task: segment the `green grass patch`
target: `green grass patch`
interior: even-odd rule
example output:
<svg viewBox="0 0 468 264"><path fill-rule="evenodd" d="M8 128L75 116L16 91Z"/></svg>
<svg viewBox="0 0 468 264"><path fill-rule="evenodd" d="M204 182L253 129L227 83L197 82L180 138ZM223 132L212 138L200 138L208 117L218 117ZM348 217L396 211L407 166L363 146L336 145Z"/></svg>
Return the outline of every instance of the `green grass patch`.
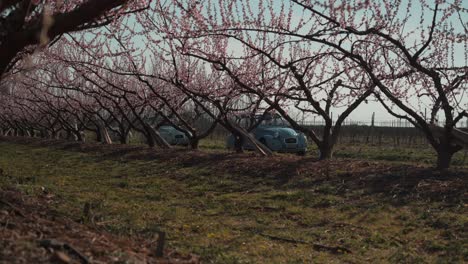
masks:
<svg viewBox="0 0 468 264"><path fill-rule="evenodd" d="M0 178L0 185L4 188L13 186L33 196L46 192L54 195L52 206L59 212L79 221L119 234L128 235L153 236L159 229L167 232L169 247L184 253L188 252L199 254L205 263L322 263L419 262L462 263L468 260L466 227L468 222L464 201L448 202L415 199L400 204L391 202L392 197L381 193L369 193L366 189L354 188L343 189L335 182L314 182L314 175L304 179L294 179L281 186L273 182L234 174L212 166L197 164L187 166L162 160L134 160L123 157L107 159L97 154L76 152L1 142L0 167L3 171ZM328 250L317 250L316 244L349 249L352 253L334 253ZM83 209L86 203L90 208L90 215L84 216Z"/></svg>

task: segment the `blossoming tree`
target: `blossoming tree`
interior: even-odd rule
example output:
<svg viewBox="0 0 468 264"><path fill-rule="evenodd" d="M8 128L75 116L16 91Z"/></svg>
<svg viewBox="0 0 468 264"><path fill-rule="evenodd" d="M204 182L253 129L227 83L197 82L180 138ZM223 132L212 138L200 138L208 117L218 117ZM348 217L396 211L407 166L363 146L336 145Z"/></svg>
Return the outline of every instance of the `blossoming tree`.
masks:
<svg viewBox="0 0 468 264"><path fill-rule="evenodd" d="M166 32L182 39L185 50L218 64L230 64L226 57L217 55L224 49L218 42L209 44L210 48L200 48L204 39L215 39L230 38L241 42L242 44L281 68L290 70L297 81L304 78L305 74L292 64L295 52L288 48L286 53L280 51L285 45L293 43L303 48L304 62L310 61L312 51L326 51L346 67L336 69L336 73L342 70L355 80L362 75L370 82L363 82L368 89L375 86L372 92L390 114L409 121L423 133L437 153L437 168L448 168L454 153L460 150L461 146L454 134L458 122L467 115L467 100L464 92L467 84L467 28L465 19L467 10L461 1L397 1L393 3L385 1L327 1L307 0L273 1L188 1L172 0L172 6L166 8L165 13L172 10L171 17L177 17L178 31L173 29ZM264 41L272 38L284 45L273 45ZM424 116L422 108L430 109L430 116ZM261 45L256 45L255 39L262 39ZM438 113L443 115L442 119L437 120ZM318 82L327 80L325 76ZM443 126L437 128L435 124Z"/></svg>

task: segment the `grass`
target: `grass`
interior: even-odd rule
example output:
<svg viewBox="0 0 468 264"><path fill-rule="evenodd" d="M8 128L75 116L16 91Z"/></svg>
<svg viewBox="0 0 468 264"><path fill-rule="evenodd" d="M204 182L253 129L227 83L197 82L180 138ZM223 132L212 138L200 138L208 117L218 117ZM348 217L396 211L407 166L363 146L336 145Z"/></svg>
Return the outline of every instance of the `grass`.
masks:
<svg viewBox="0 0 468 264"><path fill-rule="evenodd" d="M360 138L352 143L349 140L343 139L337 144L334 150L334 157L341 158L348 158L396 162L407 162L420 163L430 165L434 165L437 159L435 150L428 143L418 144L413 144L410 146L404 143L396 145L392 136L385 136L380 144L374 142L370 143L366 143L364 138ZM226 150L226 139L227 135L223 135L219 135L210 136L201 140L199 145L202 150L213 153L219 153ZM463 150L458 152L453 156L452 163L453 166L468 167L468 150ZM309 149L307 155L317 157L318 153L317 147L309 138ZM130 143L137 145L144 145L144 139L141 135L137 134L131 138ZM87 137L87 140L94 141L94 136L91 132ZM403 140L403 135L401 139Z"/></svg>
<svg viewBox="0 0 468 264"><path fill-rule="evenodd" d="M70 217L121 235L153 236L158 229L167 232L169 246L181 252L191 252L200 255L205 263L363 263L367 262L420 263L462 263L468 260L468 243L466 229L468 221L464 186L459 194L453 196L453 191L446 197L418 195L402 192L372 192L357 179L350 179L351 184L344 184L345 180L333 177L349 172L334 170L330 180L323 180L320 175L312 173L300 176L284 175L288 180L276 176L287 171L276 172L260 171L255 172L231 170L206 162L177 162L172 159L129 158L128 154L108 157L98 152L87 153L6 142L1 142L0 167L3 171L0 181L2 187L14 186L31 195L37 195L46 192L55 196L53 205L57 211ZM334 252L316 248L316 244L349 249L352 253ZM83 219L83 207L87 202L91 208L91 217Z"/></svg>
<svg viewBox="0 0 468 264"><path fill-rule="evenodd" d="M381 145L377 144L367 144L363 142L349 143L338 143L334 150L334 156L338 158L351 158L373 160L381 160L395 162L416 162L430 165L434 165L436 161L436 153L428 144L420 145L414 145L409 147L404 145L394 145L392 142L388 141ZM222 138L215 138L217 137L201 140L199 147L206 151L211 151L215 150L220 151L226 149L225 142ZM453 156L452 163L453 166L468 166L468 150L463 150L458 152ZM318 156L317 147L313 144L309 144L309 150L307 155L312 156Z"/></svg>
<svg viewBox="0 0 468 264"><path fill-rule="evenodd" d="M400 146L392 146L391 144L382 146L376 145L367 145L363 143L353 145L349 144L338 145L335 151L335 156L342 158L356 158L372 160L383 160L388 161L421 163L430 165L434 165L436 161L436 153L429 145L408 147ZM453 166L468 166L468 150L463 150L458 152L453 156L452 163Z"/></svg>

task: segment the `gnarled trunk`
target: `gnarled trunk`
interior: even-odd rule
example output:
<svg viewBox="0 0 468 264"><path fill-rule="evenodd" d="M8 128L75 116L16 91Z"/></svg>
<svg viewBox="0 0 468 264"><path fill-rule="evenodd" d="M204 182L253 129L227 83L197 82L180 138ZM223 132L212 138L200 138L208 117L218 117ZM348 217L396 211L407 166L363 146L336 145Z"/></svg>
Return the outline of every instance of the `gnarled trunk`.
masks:
<svg viewBox="0 0 468 264"><path fill-rule="evenodd" d="M119 140L121 144L128 144L129 140L130 129L128 129L124 127L120 126L119 131Z"/></svg>
<svg viewBox="0 0 468 264"><path fill-rule="evenodd" d="M263 156L272 156L273 152L266 146L260 142L252 135L246 130L244 128L236 126L237 127L233 127L234 133L233 133L235 141L234 144L235 149L238 153L243 151L242 147L243 143L244 140L248 140L252 145L257 152Z"/></svg>
<svg viewBox="0 0 468 264"><path fill-rule="evenodd" d="M452 151L446 147L439 147L441 148L437 149L437 169L440 170L448 169L450 166L451 161L455 152Z"/></svg>
<svg viewBox="0 0 468 264"><path fill-rule="evenodd" d="M318 160L324 160L331 159L333 156L333 146L331 146L328 144L324 144L319 147L319 149L320 153L318 158L320 159Z"/></svg>
<svg viewBox="0 0 468 264"><path fill-rule="evenodd" d="M74 133L74 137L76 141L81 142L85 142L85 135L84 131L79 130L77 131L72 132Z"/></svg>
<svg viewBox="0 0 468 264"><path fill-rule="evenodd" d="M12 130L13 129L9 128L5 130L4 129L3 134L5 136L10 136Z"/></svg>
<svg viewBox="0 0 468 264"><path fill-rule="evenodd" d="M464 148L462 147L468 148L468 133L467 133L455 128L452 128L448 131L444 128L434 125L430 125L430 129L433 134L439 139L439 143L433 145L437 153L437 169L442 170L449 168L452 159L454 154Z"/></svg>
<svg viewBox="0 0 468 264"><path fill-rule="evenodd" d="M147 132L143 135L145 135L148 147L152 148L156 146L156 142L154 138L151 133L152 132L146 131L144 132Z"/></svg>
<svg viewBox="0 0 468 264"><path fill-rule="evenodd" d="M66 139L69 140L73 141L77 141L77 139L75 133L71 130L67 130L66 133Z"/></svg>
<svg viewBox="0 0 468 264"><path fill-rule="evenodd" d="M41 129L40 132L40 137L43 138L47 138L48 136L48 131L45 129Z"/></svg>
<svg viewBox="0 0 468 264"><path fill-rule="evenodd" d="M149 125L145 125L144 128L145 132L145 136L147 140L147 143L149 147L154 147L157 145L162 148L166 149L170 149L171 147L168 142L164 140L156 129Z"/></svg>
<svg viewBox="0 0 468 264"><path fill-rule="evenodd" d="M192 138L190 138L190 145L191 149L196 150L200 149L199 148L199 139L194 137Z"/></svg>
<svg viewBox="0 0 468 264"><path fill-rule="evenodd" d="M330 136L326 137L324 137L323 141L318 146L320 151L319 160L324 160L331 159L333 158L334 148L336 144L338 138L338 134L340 130L341 126L341 124L340 124L335 127L335 129L329 128L328 132Z"/></svg>
<svg viewBox="0 0 468 264"><path fill-rule="evenodd" d="M95 131L94 129L94 131L96 135L96 141L98 142L102 142L102 136L100 130L100 129L98 126Z"/></svg>
<svg viewBox="0 0 468 264"><path fill-rule="evenodd" d="M49 138L52 139L58 139L59 135L58 131L52 130L50 134L49 133Z"/></svg>
<svg viewBox="0 0 468 264"><path fill-rule="evenodd" d="M233 134L234 138L234 149L236 152L237 153L243 153L243 145L244 139L241 134Z"/></svg>
<svg viewBox="0 0 468 264"><path fill-rule="evenodd" d="M108 130L103 122L98 122L96 125L96 131L95 129L96 134L96 138L98 142L100 142L104 144L111 144L113 143L109 133Z"/></svg>
<svg viewBox="0 0 468 264"><path fill-rule="evenodd" d="M120 134L119 139L120 143L123 144L128 144L128 134Z"/></svg>

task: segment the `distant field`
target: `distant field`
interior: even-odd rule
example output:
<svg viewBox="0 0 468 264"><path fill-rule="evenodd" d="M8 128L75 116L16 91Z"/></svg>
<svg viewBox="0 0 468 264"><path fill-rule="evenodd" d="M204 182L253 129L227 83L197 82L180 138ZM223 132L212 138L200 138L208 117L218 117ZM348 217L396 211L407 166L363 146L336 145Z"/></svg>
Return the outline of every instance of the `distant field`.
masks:
<svg viewBox="0 0 468 264"><path fill-rule="evenodd" d="M312 156L279 155L269 158L258 157L254 153L234 154L223 151L222 141L202 141L203 153L178 149L164 152L137 145L128 146L67 143L33 140L26 142L0 141L0 167L3 171L0 181L1 188L15 187L32 196L41 194L45 190L53 196L51 204L59 213L77 220L83 218L83 207L86 202L91 205L92 216L86 223L116 234L146 236L151 238L158 229L167 232L169 246L181 252L200 254L204 263L378 263L384 262L403 263L462 263L468 261L468 216L467 205L468 170L463 165L444 173L433 172L428 166L433 158L428 148L420 149L366 146L345 144L337 147L337 159L330 162L315 162ZM463 152L453 162L463 164ZM415 161L422 164L416 165L407 161Z"/></svg>

